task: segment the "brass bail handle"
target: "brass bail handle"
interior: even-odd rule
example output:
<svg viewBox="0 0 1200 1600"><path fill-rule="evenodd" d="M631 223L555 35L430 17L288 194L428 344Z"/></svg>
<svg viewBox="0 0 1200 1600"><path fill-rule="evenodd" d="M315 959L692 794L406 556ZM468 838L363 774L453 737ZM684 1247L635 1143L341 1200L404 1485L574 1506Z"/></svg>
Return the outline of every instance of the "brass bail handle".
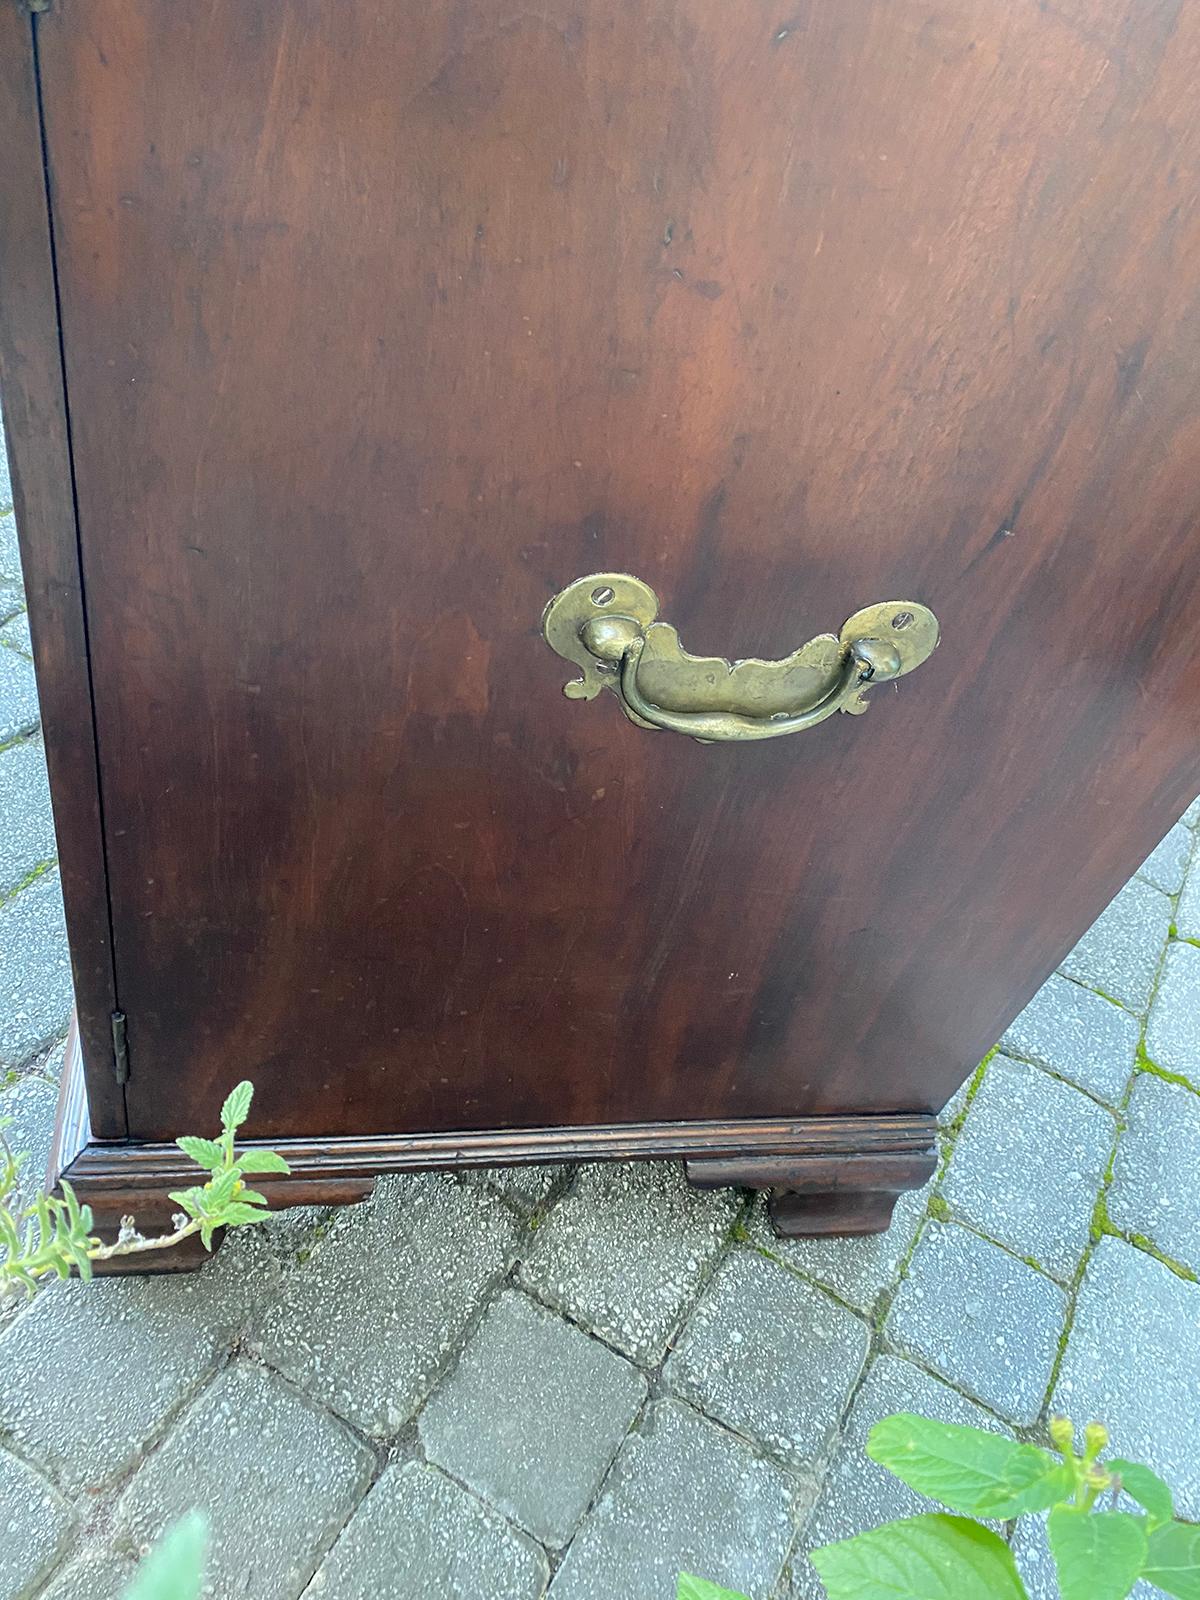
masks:
<svg viewBox="0 0 1200 1600"><path fill-rule="evenodd" d="M628 719L641 726L679 732L703 742L730 742L776 738L812 727L839 711L857 714L867 710L866 689L900 677L924 662L939 642L938 622L931 610L915 601L882 602L854 613L837 635L820 634L787 657L773 661L693 656L682 648L675 627L657 620L659 602L651 587L627 573L598 573L576 580L550 602L543 613L543 633L552 650L581 669L582 676L563 686L569 698L593 699L603 687L615 693Z"/></svg>

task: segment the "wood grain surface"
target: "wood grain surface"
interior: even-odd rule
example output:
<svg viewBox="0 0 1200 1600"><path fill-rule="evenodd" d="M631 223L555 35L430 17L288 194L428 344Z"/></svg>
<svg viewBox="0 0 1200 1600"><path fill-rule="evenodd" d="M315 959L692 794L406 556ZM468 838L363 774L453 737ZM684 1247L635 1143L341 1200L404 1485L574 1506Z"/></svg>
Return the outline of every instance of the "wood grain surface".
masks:
<svg viewBox="0 0 1200 1600"><path fill-rule="evenodd" d="M0 5L0 390L37 676L45 754L51 782L59 869L69 928L73 979L88 1062L88 1092L94 1126L105 1138L121 1137L126 1130L124 1097L112 1071L111 1020L115 997L101 802L85 612L74 503L72 460L60 345L52 244L42 153L31 18L15 5Z"/></svg>
<svg viewBox="0 0 1200 1600"><path fill-rule="evenodd" d="M129 1128L149 1140L198 1125L236 1077L257 1083L253 1131L265 1136L920 1111L939 1106L1200 787L1200 554L1199 10L1171 0L788 0L546 0L534 9L489 0L63 1L36 21L112 896L117 997L130 1022ZM545 600L576 577L603 568L637 573L694 652L780 655L874 600L920 599L942 619L942 648L860 717L766 744L720 748L630 726L610 699L573 704L537 626Z"/></svg>

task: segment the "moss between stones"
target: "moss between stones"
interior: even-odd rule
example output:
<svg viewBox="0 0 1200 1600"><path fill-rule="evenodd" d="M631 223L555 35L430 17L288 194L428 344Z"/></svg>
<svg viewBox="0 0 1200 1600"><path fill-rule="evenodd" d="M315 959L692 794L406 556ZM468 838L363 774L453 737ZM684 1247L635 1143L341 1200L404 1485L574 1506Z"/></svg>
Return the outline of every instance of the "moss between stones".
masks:
<svg viewBox="0 0 1200 1600"><path fill-rule="evenodd" d="M1112 1221L1108 1209L1106 1197L1115 1163L1115 1148L1094 1206L1090 1227L1090 1233L1093 1246L1104 1236L1119 1238L1154 1258L1185 1281L1196 1282L1200 1280L1192 1269L1163 1251L1146 1235L1134 1232L1125 1232Z"/></svg>
<svg viewBox="0 0 1200 1600"><path fill-rule="evenodd" d="M1136 1248L1151 1256L1185 1281L1194 1283L1200 1280L1192 1269L1160 1249L1147 1236L1137 1233L1118 1235Z"/></svg>
<svg viewBox="0 0 1200 1600"><path fill-rule="evenodd" d="M0 904L6 904L54 868L57 864L53 858L39 862L32 868L10 889L0 895Z"/></svg>
<svg viewBox="0 0 1200 1600"><path fill-rule="evenodd" d="M1123 1011L1127 1009L1123 1003L1115 997L1100 989L1092 987L1088 985L1080 985L1112 1005Z"/></svg>
<svg viewBox="0 0 1200 1600"><path fill-rule="evenodd" d="M0 754L16 745L29 741L33 738L36 730L26 732L20 732L5 740L0 741Z"/></svg>
<svg viewBox="0 0 1200 1600"><path fill-rule="evenodd" d="M1108 1212L1106 1195L1103 1188L1095 1201L1089 1230L1092 1241L1096 1243L1105 1235L1120 1236L1119 1231L1112 1223ZM1106 1174L1105 1183L1109 1180Z"/></svg>
<svg viewBox="0 0 1200 1600"><path fill-rule="evenodd" d="M1194 1093L1200 1093L1200 1087L1182 1074L1160 1066L1146 1052L1144 1042L1139 1042L1135 1057L1134 1072L1138 1073L1152 1075L1166 1082L1182 1086Z"/></svg>
<svg viewBox="0 0 1200 1600"><path fill-rule="evenodd" d="M976 1068L969 1081L962 1106L951 1122L941 1132L952 1141L956 1138L961 1129L971 1105L982 1083L987 1067L999 1051L998 1043L990 1049Z"/></svg>

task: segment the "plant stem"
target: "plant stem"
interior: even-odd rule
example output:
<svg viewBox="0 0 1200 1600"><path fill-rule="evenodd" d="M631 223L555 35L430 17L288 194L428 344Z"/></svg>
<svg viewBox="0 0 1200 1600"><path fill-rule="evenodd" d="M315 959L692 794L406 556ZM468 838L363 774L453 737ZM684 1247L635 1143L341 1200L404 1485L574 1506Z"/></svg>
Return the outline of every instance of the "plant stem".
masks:
<svg viewBox="0 0 1200 1600"><path fill-rule="evenodd" d="M98 1240L86 1250L89 1261L106 1261L120 1256L167 1249L200 1232L200 1223L190 1219L186 1224L165 1235L148 1238L139 1236L105 1245ZM21 1286L16 1277L0 1271L0 1298L9 1293L16 1293ZM49 1260L30 1262L27 1269L33 1277L45 1277L54 1274L54 1268Z"/></svg>
<svg viewBox="0 0 1200 1600"><path fill-rule="evenodd" d="M129 1254L169 1248L200 1231L199 1222L191 1221L169 1234L149 1238L139 1237L106 1245L98 1244L96 1248L87 1250L88 1259L95 1261L102 1261Z"/></svg>

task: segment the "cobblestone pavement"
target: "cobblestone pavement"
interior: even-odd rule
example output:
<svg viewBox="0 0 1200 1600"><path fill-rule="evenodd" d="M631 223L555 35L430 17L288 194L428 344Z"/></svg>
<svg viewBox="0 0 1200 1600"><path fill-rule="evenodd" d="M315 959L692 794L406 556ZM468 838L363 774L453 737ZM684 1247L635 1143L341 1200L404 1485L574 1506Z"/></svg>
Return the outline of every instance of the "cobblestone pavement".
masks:
<svg viewBox="0 0 1200 1600"><path fill-rule="evenodd" d="M362 1600L399 1595L461 1600L668 1600L683 1566L766 1600L819 1596L807 1549L912 1508L919 1502L862 1454L871 1421L901 1408L1043 1439L1048 1408L1107 1419L1121 1453L1146 1459L1173 1483L1181 1514L1200 1521L1200 1457L1192 1444L1200 1399L1200 869L1199 802L1163 841L944 1113L942 1169L924 1191L901 1201L891 1233L874 1240L781 1243L772 1237L759 1202L737 1192L691 1192L675 1166L539 1169L384 1181L369 1204L335 1213L293 1212L237 1236L195 1277L57 1285L9 1319L0 1346L0 1600L110 1600L148 1543L186 1505L206 1504L216 1529L211 1592L225 1600ZM0 1106L37 1169L46 1157L71 994L30 655L10 510L0 522L0 1064ZM1038 1524L1010 1530L1034 1595L1054 1594Z"/></svg>

